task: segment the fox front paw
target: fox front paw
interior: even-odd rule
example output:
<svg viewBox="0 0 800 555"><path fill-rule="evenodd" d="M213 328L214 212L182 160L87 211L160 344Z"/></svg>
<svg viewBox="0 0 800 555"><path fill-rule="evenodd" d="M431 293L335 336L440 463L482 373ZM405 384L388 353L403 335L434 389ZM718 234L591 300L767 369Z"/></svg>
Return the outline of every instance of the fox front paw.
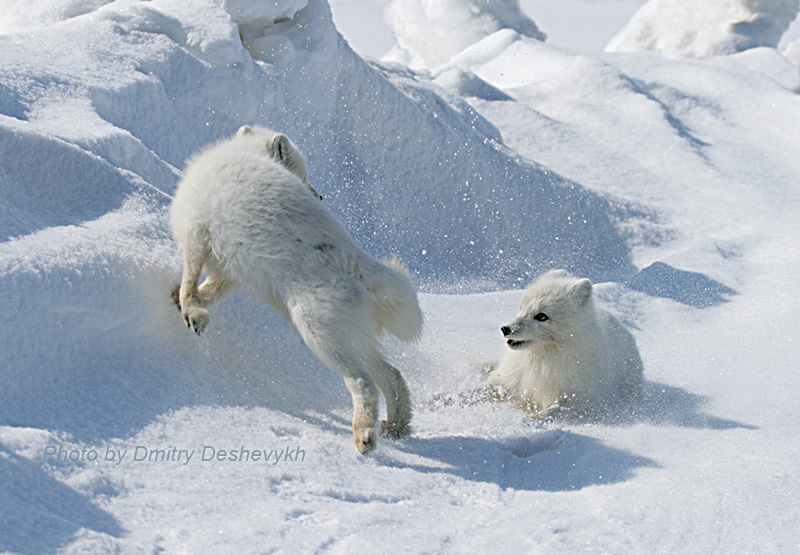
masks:
<svg viewBox="0 0 800 555"><path fill-rule="evenodd" d="M206 327L210 319L208 311L204 309L195 307L191 307L183 312L183 318L188 327L193 331L199 335Z"/></svg>
<svg viewBox="0 0 800 555"><path fill-rule="evenodd" d="M374 427L368 427L358 428L354 427L354 438L357 450L361 455L366 454L373 450L376 447L377 443L376 431Z"/></svg>

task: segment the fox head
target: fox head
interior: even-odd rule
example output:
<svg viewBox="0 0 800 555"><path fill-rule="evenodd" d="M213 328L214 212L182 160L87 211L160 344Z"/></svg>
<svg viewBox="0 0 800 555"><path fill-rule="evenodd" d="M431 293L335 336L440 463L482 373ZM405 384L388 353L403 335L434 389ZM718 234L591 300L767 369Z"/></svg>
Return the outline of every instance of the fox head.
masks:
<svg viewBox="0 0 800 555"><path fill-rule="evenodd" d="M516 350L538 345L556 344L572 335L593 315L592 284L590 280L575 278L563 270L555 270L545 274L532 284L524 293L519 311L515 318L500 328L509 348Z"/></svg>
<svg viewBox="0 0 800 555"><path fill-rule="evenodd" d="M323 199L308 182L308 170L304 156L293 142L284 134L275 132L264 127L246 125L239 128L236 134L236 138L239 143L246 144L260 154L265 154L283 166L302 180L319 200Z"/></svg>

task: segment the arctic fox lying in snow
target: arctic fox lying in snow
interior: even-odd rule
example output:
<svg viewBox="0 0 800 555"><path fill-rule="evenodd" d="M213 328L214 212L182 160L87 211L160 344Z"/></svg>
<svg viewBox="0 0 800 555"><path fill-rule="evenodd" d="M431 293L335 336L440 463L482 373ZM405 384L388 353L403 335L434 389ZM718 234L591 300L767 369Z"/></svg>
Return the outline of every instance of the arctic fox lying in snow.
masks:
<svg viewBox="0 0 800 555"><path fill-rule="evenodd" d="M587 279L576 279L563 270L556 270L543 275L525 291L518 316L501 328L509 348L504 354L486 383L498 397L508 400L542 417L548 416L562 407L571 406L583 411L592 412L605 408L620 398L638 393L642 382L643 365L633 336L614 316L604 310L594 306L591 282Z"/></svg>
<svg viewBox="0 0 800 555"><path fill-rule="evenodd" d="M379 352L378 337L384 330L409 343L418 340L424 321L406 268L394 259L382 264L372 259L357 246L340 222L319 201L319 196L307 182L307 168L302 154L286 136L264 128L243 126L232 138L222 141L191 158L171 205L171 229L185 256L182 281L172 294L188 327L200 334L210 321L206 308L234 287L241 287L279 311L294 327L311 350L327 366L341 372L354 404L353 432L357 449L363 454L375 446L379 387L385 397L388 417L382 424L383 432L397 437L408 433L411 416L409 393L401 373L386 361ZM203 267L208 270L208 277L197 287Z"/></svg>

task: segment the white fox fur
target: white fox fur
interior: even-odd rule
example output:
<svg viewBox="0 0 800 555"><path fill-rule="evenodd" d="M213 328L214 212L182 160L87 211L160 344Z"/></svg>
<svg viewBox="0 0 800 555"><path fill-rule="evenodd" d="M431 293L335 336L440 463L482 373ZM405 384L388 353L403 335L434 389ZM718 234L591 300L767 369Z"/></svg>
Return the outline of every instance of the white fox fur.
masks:
<svg viewBox="0 0 800 555"><path fill-rule="evenodd" d="M543 275L527 289L523 296L519 312L513 320L501 328L509 347L488 379L488 385L496 389L499 395L542 417L550 415L559 408L569 406L588 412L602 410L615 401L639 391L642 381L643 365L633 336L613 315L594 305L591 282L587 279L576 279L561 269Z"/></svg>
<svg viewBox="0 0 800 555"><path fill-rule="evenodd" d="M415 290L405 268L397 259L381 264L364 253L307 182L307 168L302 154L286 136L264 128L243 126L236 134L191 158L173 200L170 213L172 231L185 256L182 282L173 294L188 327L200 334L210 320L206 308L233 287L242 287L253 296L263 300L289 320L308 346L323 363L341 373L354 401L353 430L357 449L363 453L376 446L379 387L385 396L388 420L382 424L385 432L396 437L408 433L411 416L409 393L402 375L379 352L378 336L385 330L405 342L417 341L424 325ZM203 269L208 269L208 277L197 287Z"/></svg>

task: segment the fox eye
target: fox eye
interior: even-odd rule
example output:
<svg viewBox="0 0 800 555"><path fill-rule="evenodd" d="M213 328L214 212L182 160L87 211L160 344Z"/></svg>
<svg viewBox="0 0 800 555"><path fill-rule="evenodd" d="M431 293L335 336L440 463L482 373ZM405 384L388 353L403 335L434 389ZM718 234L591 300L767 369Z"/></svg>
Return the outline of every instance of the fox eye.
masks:
<svg viewBox="0 0 800 555"><path fill-rule="evenodd" d="M544 322L550 319L549 318L545 313L540 312L536 314L533 318L538 321L540 322Z"/></svg>

